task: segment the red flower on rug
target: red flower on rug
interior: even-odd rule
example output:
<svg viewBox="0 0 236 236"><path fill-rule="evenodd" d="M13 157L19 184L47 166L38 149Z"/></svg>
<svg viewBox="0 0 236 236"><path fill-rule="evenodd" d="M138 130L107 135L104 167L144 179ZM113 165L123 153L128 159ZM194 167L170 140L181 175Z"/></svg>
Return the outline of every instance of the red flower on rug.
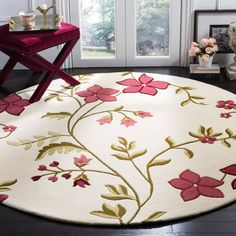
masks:
<svg viewBox="0 0 236 236"><path fill-rule="evenodd" d="M9 196L4 194L0 194L0 201L1 203L5 201Z"/></svg>
<svg viewBox="0 0 236 236"><path fill-rule="evenodd" d="M233 116L229 113L221 113L220 116L222 118L226 118L227 119Z"/></svg>
<svg viewBox="0 0 236 236"><path fill-rule="evenodd" d="M117 90L109 88L104 88L98 85L93 85L95 86L90 87L85 91L81 91L76 93L78 96L83 97L85 98L85 102L89 103L98 101L99 100L106 102L112 102L117 100L115 96L111 96L119 92L119 90Z"/></svg>
<svg viewBox="0 0 236 236"><path fill-rule="evenodd" d="M218 100L216 107L219 108L223 108L228 110L231 109L236 109L236 103L233 102L235 101L230 100L224 101L220 100L219 102Z"/></svg>
<svg viewBox="0 0 236 236"><path fill-rule="evenodd" d="M200 142L203 143L214 144L214 142L218 139L216 138L211 136L205 135L207 136L203 136L199 138Z"/></svg>
<svg viewBox="0 0 236 236"><path fill-rule="evenodd" d="M30 178L33 180L34 181L38 181L42 176L34 176Z"/></svg>
<svg viewBox="0 0 236 236"><path fill-rule="evenodd" d="M193 172L190 170L186 170L179 175L180 178L176 178L169 181L169 184L175 188L178 189L182 190L180 195L184 201L188 201L196 199L200 196L202 196L214 198L223 198L224 196L223 192L215 187L218 187L225 183L224 182L210 177L200 177L197 173Z"/></svg>
<svg viewBox="0 0 236 236"><path fill-rule="evenodd" d="M48 165L51 167L58 167L59 163L60 162L54 161Z"/></svg>
<svg viewBox="0 0 236 236"><path fill-rule="evenodd" d="M52 176L48 177L48 180L52 182L53 183L57 181L58 180L57 176Z"/></svg>
<svg viewBox="0 0 236 236"><path fill-rule="evenodd" d="M128 117L126 117L122 119L121 124L121 125L125 125L127 127L133 126L136 124L134 123L138 123L136 121Z"/></svg>
<svg viewBox="0 0 236 236"><path fill-rule="evenodd" d="M233 164L224 168L220 169L221 172L228 175L236 176L236 164ZM236 179L234 179L231 184L232 187L235 191L236 187Z"/></svg>
<svg viewBox="0 0 236 236"><path fill-rule="evenodd" d="M3 127L3 131L6 132L14 132L15 131L17 127L12 125L7 126Z"/></svg>
<svg viewBox="0 0 236 236"><path fill-rule="evenodd" d="M79 178L75 180L73 186L74 187L78 186L82 188L85 188L87 184L88 187L90 184L88 181L82 178Z"/></svg>
<svg viewBox="0 0 236 236"><path fill-rule="evenodd" d="M17 115L17 116L21 114L25 109L24 107L29 105L31 103L26 99L22 99L19 95L15 94L14 94L7 97L2 100L0 100L0 113L1 113L5 111L10 114L13 115Z"/></svg>
<svg viewBox="0 0 236 236"><path fill-rule="evenodd" d="M154 116L149 112L141 111L139 111L135 113L136 115L142 118L150 117Z"/></svg>
<svg viewBox="0 0 236 236"><path fill-rule="evenodd" d="M89 163L92 159L87 158L85 155L81 155L80 157L74 157L74 164L78 167L82 167L89 164Z"/></svg>
<svg viewBox="0 0 236 236"><path fill-rule="evenodd" d="M102 117L96 121L99 122L100 125L109 124L111 123L113 119L112 118L111 116L104 116Z"/></svg>
<svg viewBox="0 0 236 236"><path fill-rule="evenodd" d="M153 96L157 94L158 90L156 89L167 89L169 85L169 83L168 82L160 81L152 81L154 80L153 78L146 75L147 74L142 74L139 78L138 80L132 78L126 79L122 81L117 82L119 85L128 86L130 87L124 89L123 92L126 93L139 93L151 95Z"/></svg>

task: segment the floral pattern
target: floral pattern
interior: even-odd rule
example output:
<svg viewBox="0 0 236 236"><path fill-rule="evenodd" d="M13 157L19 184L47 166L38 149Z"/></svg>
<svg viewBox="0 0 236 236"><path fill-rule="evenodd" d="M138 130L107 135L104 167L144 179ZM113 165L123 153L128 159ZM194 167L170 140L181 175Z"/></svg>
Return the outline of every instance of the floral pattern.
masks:
<svg viewBox="0 0 236 236"><path fill-rule="evenodd" d="M19 95L15 94L14 94L7 97L2 100L0 100L0 113L5 111L10 114L13 115L19 116L25 109L25 106L27 106L31 103L26 99L22 99Z"/></svg>
<svg viewBox="0 0 236 236"><path fill-rule="evenodd" d="M11 190L10 186L12 186L16 184L17 180L16 179L14 180L10 180L0 183L0 193L3 192L7 192ZM8 199L9 197L9 195L7 194L0 194L0 203L2 203Z"/></svg>
<svg viewBox="0 0 236 236"><path fill-rule="evenodd" d="M201 196L216 198L223 198L224 194L220 190L215 187L218 187L225 183L224 182L210 177L200 177L197 173L193 172L190 170L186 170L180 174L179 177L181 178L177 178L170 181L169 182L173 187L182 190L181 192L181 196L184 201L188 201L193 200Z"/></svg>
<svg viewBox="0 0 236 236"><path fill-rule="evenodd" d="M227 110L233 110L233 111L222 113L220 115L221 119L222 118L228 119L232 117L233 116L231 115L236 113L236 103L232 100L227 100L225 101L221 100L217 102L216 107L219 108Z"/></svg>
<svg viewBox="0 0 236 236"><path fill-rule="evenodd" d="M3 163L15 158L13 153L20 152L22 157L19 171L14 171L20 186L24 188L25 195L30 194L34 201L45 201L45 207L53 207L52 201L56 198L60 204L60 208L56 217L77 222L94 222L100 224L131 224L166 220L188 215L195 214L196 204L204 211L215 207L215 201L222 205L235 199L236 179L235 147L236 131L233 124L235 105L233 98L224 101L208 99L210 93L200 86L196 88L189 86L192 82L154 75L126 72L122 74L118 73L101 84L95 75L78 76L82 84L76 87L69 86L64 84L54 89L50 88L39 111L38 117L33 117L32 122L36 126L32 129L23 129L27 124L22 125L24 118L31 114L30 107L22 114L21 119L16 119L8 123L9 115L19 115L28 103L18 95L13 95L5 99L0 105L2 111L8 112L7 117L2 114L0 129L0 148L6 153L0 160ZM17 185L16 180L0 185L0 202L14 201L9 194L16 194L18 198L25 199L22 195L17 195L19 188L13 188ZM208 114L208 108L218 113L218 109L227 110L226 120L222 120L221 115L213 120L206 120L204 114ZM35 134L39 121L46 125L42 130ZM181 114L181 118L186 117L179 128L177 112ZM22 106L16 113L7 107ZM30 206L36 212L42 212L35 204ZM178 215L172 212L173 207L180 209ZM67 201L73 202L73 208L69 209ZM14 191L5 193L11 184ZM166 202L166 191L168 191L170 202ZM24 166L31 166L30 170L24 172ZM224 150L224 155L218 154L217 150ZM6 174L6 169L3 164L0 168ZM191 123L187 120L190 116L195 120ZM221 122L225 122L226 128L222 128ZM209 200L208 205L204 206L205 199ZM9 173L13 172L9 165ZM64 215L67 211L72 213Z"/></svg>
<svg viewBox="0 0 236 236"><path fill-rule="evenodd" d="M147 74L142 74L139 78L138 80L133 78L126 79L118 82L117 83L121 85L128 86L127 88L122 91L125 93L137 93L137 92L153 96L157 94L159 88L164 90L168 88L169 85L170 84L164 81L154 81L154 79L153 78L146 75Z"/></svg>
<svg viewBox="0 0 236 236"><path fill-rule="evenodd" d="M90 87L85 91L77 92L76 94L81 97L85 97L85 101L88 103L95 102L99 100L106 102L109 102L116 101L116 97L115 96L111 96L113 95L119 92L120 91L110 88L102 88L102 87L98 85L93 85L95 86Z"/></svg>

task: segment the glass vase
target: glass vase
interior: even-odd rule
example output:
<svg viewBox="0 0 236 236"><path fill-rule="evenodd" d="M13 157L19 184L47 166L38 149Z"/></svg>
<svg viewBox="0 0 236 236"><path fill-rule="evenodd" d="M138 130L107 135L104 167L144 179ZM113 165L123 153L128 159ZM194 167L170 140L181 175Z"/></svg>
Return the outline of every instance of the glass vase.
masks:
<svg viewBox="0 0 236 236"><path fill-rule="evenodd" d="M212 66L213 58L215 56L210 56L208 60L207 61L203 60L201 56L198 56L199 64L201 67L211 67Z"/></svg>

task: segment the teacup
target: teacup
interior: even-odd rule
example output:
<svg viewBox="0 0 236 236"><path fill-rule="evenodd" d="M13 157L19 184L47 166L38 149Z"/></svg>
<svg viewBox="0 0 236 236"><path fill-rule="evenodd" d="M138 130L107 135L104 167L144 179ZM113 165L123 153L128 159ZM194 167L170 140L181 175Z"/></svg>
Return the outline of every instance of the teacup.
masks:
<svg viewBox="0 0 236 236"><path fill-rule="evenodd" d="M21 20L22 26L26 29L32 29L35 25L35 15L36 15L34 11L22 11L18 13L20 14L19 15Z"/></svg>

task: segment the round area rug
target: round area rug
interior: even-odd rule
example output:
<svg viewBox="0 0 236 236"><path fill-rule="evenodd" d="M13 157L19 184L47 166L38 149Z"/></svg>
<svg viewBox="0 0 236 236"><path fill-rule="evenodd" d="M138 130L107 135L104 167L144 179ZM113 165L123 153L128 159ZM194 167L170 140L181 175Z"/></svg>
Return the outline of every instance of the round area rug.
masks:
<svg viewBox="0 0 236 236"><path fill-rule="evenodd" d="M134 224L148 222L171 220L194 215L217 208L235 200L236 194L236 96L226 91L200 82L173 76L125 72L121 73L94 74L75 77L82 83L76 87L72 87L61 80L54 81L40 102L29 105L28 100L35 89L34 87L19 92L0 101L0 201L9 206L28 212L57 220L87 224Z"/></svg>

